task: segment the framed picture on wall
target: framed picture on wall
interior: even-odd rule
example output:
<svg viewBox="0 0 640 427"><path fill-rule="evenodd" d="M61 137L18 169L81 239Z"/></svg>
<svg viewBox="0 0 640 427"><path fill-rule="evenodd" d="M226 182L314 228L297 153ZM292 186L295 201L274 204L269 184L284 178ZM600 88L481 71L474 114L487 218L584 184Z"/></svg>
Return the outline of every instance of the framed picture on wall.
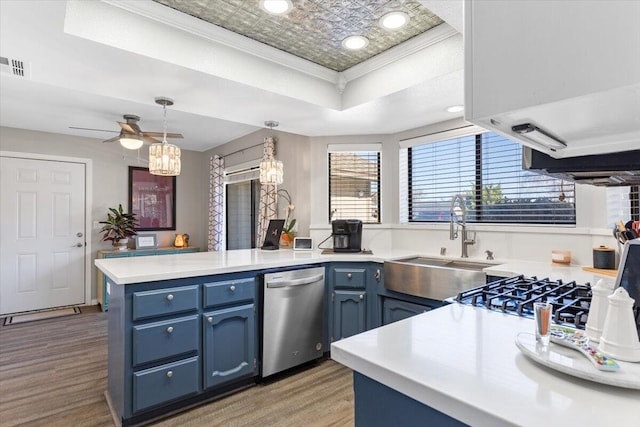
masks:
<svg viewBox="0 0 640 427"><path fill-rule="evenodd" d="M129 212L134 213L138 221L137 231L176 230L176 176L160 176L150 174L148 168L129 166Z"/></svg>

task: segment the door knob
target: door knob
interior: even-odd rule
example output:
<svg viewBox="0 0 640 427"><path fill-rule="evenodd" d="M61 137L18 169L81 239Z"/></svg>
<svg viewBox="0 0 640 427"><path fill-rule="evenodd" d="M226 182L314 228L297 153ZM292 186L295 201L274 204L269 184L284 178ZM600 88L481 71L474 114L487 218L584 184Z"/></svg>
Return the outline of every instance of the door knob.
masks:
<svg viewBox="0 0 640 427"><path fill-rule="evenodd" d="M83 247L83 244L79 242L72 246L73 247L79 247L77 248Z"/></svg>
<svg viewBox="0 0 640 427"><path fill-rule="evenodd" d="M83 237L83 233L81 232L79 232L75 235L78 237Z"/></svg>

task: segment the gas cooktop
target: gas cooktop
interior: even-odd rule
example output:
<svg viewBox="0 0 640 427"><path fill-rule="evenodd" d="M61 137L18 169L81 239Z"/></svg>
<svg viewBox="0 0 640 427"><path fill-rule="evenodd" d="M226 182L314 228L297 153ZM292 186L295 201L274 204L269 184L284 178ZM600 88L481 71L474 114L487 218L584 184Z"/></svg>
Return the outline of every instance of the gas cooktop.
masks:
<svg viewBox="0 0 640 427"><path fill-rule="evenodd" d="M553 306L553 315L556 324L565 325L581 329L585 328L592 295L589 284L580 285L575 282L564 282L560 280L539 279L535 277L527 278L522 275L510 278L502 279L459 293L455 299L459 303L482 307L511 314L533 318L533 302L550 302Z"/></svg>

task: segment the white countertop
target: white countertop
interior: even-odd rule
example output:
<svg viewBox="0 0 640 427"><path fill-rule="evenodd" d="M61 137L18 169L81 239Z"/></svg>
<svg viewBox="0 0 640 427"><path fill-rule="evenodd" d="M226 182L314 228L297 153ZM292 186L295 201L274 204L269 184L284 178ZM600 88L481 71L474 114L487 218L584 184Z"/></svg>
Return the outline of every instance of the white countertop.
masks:
<svg viewBox="0 0 640 427"><path fill-rule="evenodd" d="M256 249L213 252L186 253L166 255L96 259L94 264L116 284L125 284L246 271L335 261L350 262L378 262L421 255L414 252L399 250L377 251L373 255L357 254L323 254L319 251L294 251L290 249L282 249L274 251L265 251ZM509 277L522 274L526 276L548 277L553 280L561 279L565 281L575 280L579 284L589 283L594 284L600 279L613 281L613 278L584 271L578 266L555 264L548 262L520 261L509 260L504 262L494 261L497 265L483 269L490 276ZM432 255L423 255L434 258L440 257ZM457 259L449 257L441 257L448 259Z"/></svg>
<svg viewBox="0 0 640 427"><path fill-rule="evenodd" d="M205 252L135 257L96 259L94 264L116 284L126 284L228 273L235 272L283 267L335 261L352 262L365 262L369 261L378 262L417 255L407 251L378 251L372 255L360 254L321 254L321 251L295 251L288 249L265 251L257 249L247 249L216 252Z"/></svg>
<svg viewBox="0 0 640 427"><path fill-rule="evenodd" d="M331 350L332 358L342 364L448 415L473 426L640 426L640 391L604 385L573 377L539 365L524 356L515 345L515 337L520 332L533 332L534 320L456 303L333 343Z"/></svg>

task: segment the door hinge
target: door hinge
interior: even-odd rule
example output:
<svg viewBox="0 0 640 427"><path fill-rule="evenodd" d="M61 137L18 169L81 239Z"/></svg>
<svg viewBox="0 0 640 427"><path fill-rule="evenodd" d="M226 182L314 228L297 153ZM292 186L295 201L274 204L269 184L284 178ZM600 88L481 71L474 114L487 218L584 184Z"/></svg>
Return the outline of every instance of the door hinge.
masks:
<svg viewBox="0 0 640 427"><path fill-rule="evenodd" d="M335 302L335 293L332 293L332 303Z"/></svg>
<svg viewBox="0 0 640 427"><path fill-rule="evenodd" d="M253 368L256 369L257 367L257 360L258 359L254 358L253 363Z"/></svg>

